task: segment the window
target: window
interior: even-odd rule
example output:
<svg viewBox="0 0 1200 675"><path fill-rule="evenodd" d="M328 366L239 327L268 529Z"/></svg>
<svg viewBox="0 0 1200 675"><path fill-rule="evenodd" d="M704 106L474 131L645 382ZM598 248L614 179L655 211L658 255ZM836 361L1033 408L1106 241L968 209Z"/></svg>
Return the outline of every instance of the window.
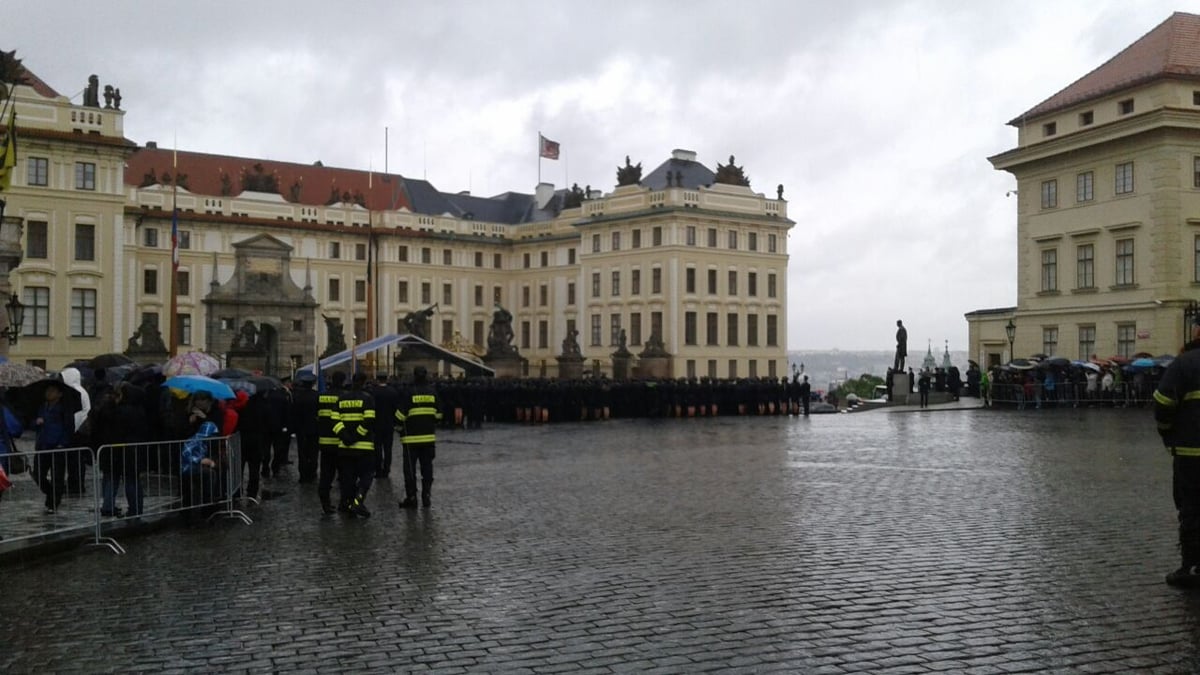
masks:
<svg viewBox="0 0 1200 675"><path fill-rule="evenodd" d="M549 253L545 251L540 252L540 266L544 268L549 266Z"/></svg>
<svg viewBox="0 0 1200 675"><path fill-rule="evenodd" d="M618 230L611 233L611 251L617 251L621 250L621 234Z"/></svg>
<svg viewBox="0 0 1200 675"><path fill-rule="evenodd" d="M503 265L502 264L502 254L497 253L493 255L493 269L501 269Z"/></svg>
<svg viewBox="0 0 1200 675"><path fill-rule="evenodd" d="M713 295L717 294L717 270L713 269L709 269L707 272L707 290L708 294Z"/></svg>
<svg viewBox="0 0 1200 675"><path fill-rule="evenodd" d="M398 283L398 290L397 299L399 303L407 304L409 301L409 282L406 280L400 280Z"/></svg>
<svg viewBox="0 0 1200 675"><path fill-rule="evenodd" d="M522 259L523 260L522 265L524 269L529 269L531 266L531 254L527 252L523 254Z"/></svg>
<svg viewBox="0 0 1200 675"><path fill-rule="evenodd" d="M441 323L441 338L443 342L450 340L455 333L454 326L454 321L451 319L444 319Z"/></svg>
<svg viewBox="0 0 1200 675"><path fill-rule="evenodd" d="M85 162L76 162L75 167L75 188L81 190L95 190L95 185L96 167L95 163Z"/></svg>
<svg viewBox="0 0 1200 675"><path fill-rule="evenodd" d="M685 293L696 293L696 270L693 268L687 268L685 271Z"/></svg>
<svg viewBox="0 0 1200 675"><path fill-rule="evenodd" d="M1082 244L1077 247L1077 275L1076 288L1083 289L1095 288L1094 269L1094 244Z"/></svg>
<svg viewBox="0 0 1200 675"><path fill-rule="evenodd" d="M738 376L737 359L730 359L728 362L728 378L732 379L736 379Z"/></svg>
<svg viewBox="0 0 1200 675"><path fill-rule="evenodd" d="M758 314L748 314L746 323L747 329L747 333L746 346L758 346Z"/></svg>
<svg viewBox="0 0 1200 675"><path fill-rule="evenodd" d="M697 313L693 311L689 311L685 313L684 340L684 344L693 346L697 344Z"/></svg>
<svg viewBox="0 0 1200 675"><path fill-rule="evenodd" d="M44 221L27 221L26 226L26 248L25 257L32 259L46 259L48 256L48 223Z"/></svg>
<svg viewBox="0 0 1200 675"><path fill-rule="evenodd" d="M453 306L453 284L444 282L442 290L442 297L441 304L447 306Z"/></svg>
<svg viewBox="0 0 1200 675"><path fill-rule="evenodd" d="M48 158L30 157L27 161L27 184L30 186L48 186Z"/></svg>
<svg viewBox="0 0 1200 675"><path fill-rule="evenodd" d="M1094 123L1094 115L1093 111L1088 110L1079 114L1079 126L1088 126Z"/></svg>
<svg viewBox="0 0 1200 675"><path fill-rule="evenodd" d="M22 329L22 336L49 336L50 296L48 287L25 287L23 291L23 301L26 307Z"/></svg>
<svg viewBox="0 0 1200 675"><path fill-rule="evenodd" d="M95 261L95 226L90 224L75 224L75 260L80 261Z"/></svg>
<svg viewBox="0 0 1200 675"><path fill-rule="evenodd" d="M634 229L632 232L632 239L631 246L633 249L637 249L641 247L641 229Z"/></svg>
<svg viewBox="0 0 1200 675"><path fill-rule="evenodd" d="M1132 193L1134 190L1134 166L1133 161L1116 165L1115 170L1115 184L1114 189L1116 195Z"/></svg>
<svg viewBox="0 0 1200 675"><path fill-rule="evenodd" d="M631 295L635 296L640 295L640 269L635 269L631 271Z"/></svg>
<svg viewBox="0 0 1200 675"><path fill-rule="evenodd" d="M775 315L768 315L766 318L766 345L771 347L778 346L778 317Z"/></svg>
<svg viewBox="0 0 1200 675"><path fill-rule="evenodd" d="M354 301L358 303L365 303L367 298L366 285L366 281L363 279L358 279L354 281Z"/></svg>
<svg viewBox="0 0 1200 675"><path fill-rule="evenodd" d="M747 247L749 251L758 251L758 240L756 232L749 232L747 238Z"/></svg>
<svg viewBox="0 0 1200 675"><path fill-rule="evenodd" d="M1200 188L1200 156L1193 156L1194 187Z"/></svg>
<svg viewBox="0 0 1200 675"><path fill-rule="evenodd" d="M1095 352L1095 326L1079 326L1078 349L1078 358L1081 360L1088 360Z"/></svg>
<svg viewBox="0 0 1200 675"><path fill-rule="evenodd" d="M329 242L328 249L328 255L329 259L340 259L340 242Z"/></svg>
<svg viewBox="0 0 1200 675"><path fill-rule="evenodd" d="M143 245L147 247L154 248L158 248L158 229L148 227L143 230Z"/></svg>
<svg viewBox="0 0 1200 675"><path fill-rule="evenodd" d="M610 315L610 345L618 345L620 340L621 324L621 315L615 313Z"/></svg>
<svg viewBox="0 0 1200 675"><path fill-rule="evenodd" d="M442 264L445 266L451 266L453 263L453 254L451 249L444 249L442 253Z"/></svg>
<svg viewBox="0 0 1200 675"><path fill-rule="evenodd" d="M1200 282L1200 235L1194 236L1194 264L1193 281Z"/></svg>
<svg viewBox="0 0 1200 675"><path fill-rule="evenodd" d="M1135 352L1136 328L1136 324L1117 324L1117 355L1126 358L1131 358Z"/></svg>
<svg viewBox="0 0 1200 675"><path fill-rule="evenodd" d="M576 265L576 248L569 248L567 251L568 265Z"/></svg>
<svg viewBox="0 0 1200 675"><path fill-rule="evenodd" d="M1048 208L1057 208L1057 180L1049 180L1041 183L1041 206L1043 209Z"/></svg>
<svg viewBox="0 0 1200 675"><path fill-rule="evenodd" d="M178 344L183 345L192 345L192 318L190 314L183 313L176 315L176 329L178 337Z"/></svg>
<svg viewBox="0 0 1200 675"><path fill-rule="evenodd" d="M601 293L601 289L600 272L592 272L592 291L591 295L594 299L600 297Z"/></svg>
<svg viewBox="0 0 1200 675"><path fill-rule="evenodd" d="M613 270L611 274L611 295L614 297L620 296L621 289L620 288L620 270Z"/></svg>
<svg viewBox="0 0 1200 675"><path fill-rule="evenodd" d="M1092 171L1081 173L1077 175L1077 190L1076 201L1080 203L1085 202L1092 201L1094 196L1093 186L1094 184L1094 175Z"/></svg>
<svg viewBox="0 0 1200 675"><path fill-rule="evenodd" d="M355 317L353 321L353 334L350 336L355 342L367 339L367 327L365 318L359 318Z"/></svg>
<svg viewBox="0 0 1200 675"><path fill-rule="evenodd" d="M521 307L529 307L531 300L531 291L529 285L524 285L521 289Z"/></svg>
<svg viewBox="0 0 1200 675"><path fill-rule="evenodd" d="M530 321L522 321L520 324L520 349L530 349Z"/></svg>
<svg viewBox="0 0 1200 675"><path fill-rule="evenodd" d="M1193 104L1199 106L1200 106L1200 91L1193 91Z"/></svg>
<svg viewBox="0 0 1200 675"><path fill-rule="evenodd" d="M1135 283L1134 270L1134 239L1123 239L1116 242L1116 269L1115 284L1119 286L1131 285Z"/></svg>
<svg viewBox="0 0 1200 675"><path fill-rule="evenodd" d="M1041 291L1048 292L1057 290L1057 249L1046 249L1041 252Z"/></svg>
<svg viewBox="0 0 1200 675"><path fill-rule="evenodd" d="M545 320L539 320L538 325L538 349L545 349L549 347L549 331L548 322Z"/></svg>
<svg viewBox="0 0 1200 675"><path fill-rule="evenodd" d="M729 313L726 317L726 325L727 329L726 346L739 346L739 315L736 313Z"/></svg>
<svg viewBox="0 0 1200 675"><path fill-rule="evenodd" d="M757 297L757 272L748 272L747 279L748 295L751 297Z"/></svg>
<svg viewBox="0 0 1200 675"><path fill-rule="evenodd" d="M601 335L601 317L598 313L590 317L590 344L593 346L602 346Z"/></svg>
<svg viewBox="0 0 1200 675"><path fill-rule="evenodd" d="M483 252L474 252L474 266L477 268L483 268Z"/></svg>
<svg viewBox="0 0 1200 675"><path fill-rule="evenodd" d="M421 264L431 264L432 257L432 253L431 248L427 247L423 247L421 250Z"/></svg>
<svg viewBox="0 0 1200 675"><path fill-rule="evenodd" d="M424 305L429 305L432 301L432 290L430 282L422 282L420 291L421 297L421 303Z"/></svg>
<svg viewBox="0 0 1200 675"><path fill-rule="evenodd" d="M716 248L718 245L718 232L716 228L707 228L707 246L711 248Z"/></svg>
<svg viewBox="0 0 1200 675"><path fill-rule="evenodd" d="M1118 102L1118 113L1121 115L1126 115L1134 112L1134 99L1126 99Z"/></svg>
<svg viewBox="0 0 1200 675"><path fill-rule="evenodd" d="M773 253L777 253L777 235L773 234L768 234L768 252Z"/></svg>
<svg viewBox="0 0 1200 675"><path fill-rule="evenodd" d="M336 278L330 278L328 281L328 291L327 295L330 302L340 302L340 279Z"/></svg>
<svg viewBox="0 0 1200 675"><path fill-rule="evenodd" d="M662 294L662 269L657 267L652 269L651 292L653 294Z"/></svg>
<svg viewBox="0 0 1200 675"><path fill-rule="evenodd" d="M738 295L738 272L735 270L729 270L727 284L727 293L730 295Z"/></svg>
<svg viewBox="0 0 1200 675"><path fill-rule="evenodd" d="M714 359L709 359L707 362L707 377L714 379L718 377L717 372L717 361Z"/></svg>
<svg viewBox="0 0 1200 675"><path fill-rule="evenodd" d="M292 327L292 332L303 332L304 328L304 324L303 319L293 319L291 323ZM299 362L299 359L296 361Z"/></svg>
<svg viewBox="0 0 1200 675"><path fill-rule="evenodd" d="M768 273L767 282L767 292L768 298L777 298L777 274L773 273Z"/></svg>
<svg viewBox="0 0 1200 675"><path fill-rule="evenodd" d="M652 228L652 246L662 246L662 230L661 226L656 226Z"/></svg>
<svg viewBox="0 0 1200 675"><path fill-rule="evenodd" d="M748 362L748 378L758 378L757 360L755 359L750 359Z"/></svg>
<svg viewBox="0 0 1200 675"><path fill-rule="evenodd" d="M191 250L190 239L190 231L186 230L178 230L178 248L182 250Z"/></svg>
<svg viewBox="0 0 1200 675"><path fill-rule="evenodd" d="M484 290L481 284L474 285L473 294L473 304L477 307L482 307L484 303Z"/></svg>
<svg viewBox="0 0 1200 675"><path fill-rule="evenodd" d="M592 239L592 252L596 253L600 252L600 234L593 234Z"/></svg>
<svg viewBox="0 0 1200 675"><path fill-rule="evenodd" d="M1043 327L1042 332L1042 353L1053 356L1058 354L1058 327Z"/></svg>
<svg viewBox="0 0 1200 675"><path fill-rule="evenodd" d="M734 230L730 230L728 234L728 248L731 250L738 250L738 232Z"/></svg>
<svg viewBox="0 0 1200 675"><path fill-rule="evenodd" d="M663 339L662 325L663 325L663 313L660 311L652 311L650 318L650 331L652 336L657 336L661 339Z"/></svg>
<svg viewBox="0 0 1200 675"><path fill-rule="evenodd" d="M548 294L549 290L548 285L542 283L539 287L539 305L543 307L548 306Z"/></svg>
<svg viewBox="0 0 1200 675"><path fill-rule="evenodd" d="M629 343L632 345L642 345L641 328L641 313L635 312L630 314Z"/></svg>
<svg viewBox="0 0 1200 675"><path fill-rule="evenodd" d="M409 249L407 245L400 245L398 248L398 262L408 262L409 258Z"/></svg>
<svg viewBox="0 0 1200 675"><path fill-rule="evenodd" d="M1051 122L1043 124L1043 137L1048 137L1056 135L1057 131L1056 122Z"/></svg>
<svg viewBox="0 0 1200 675"><path fill-rule="evenodd" d="M367 258L367 247L365 243L355 243L355 260L361 261L365 261Z"/></svg>
<svg viewBox="0 0 1200 675"><path fill-rule="evenodd" d="M475 320L472 325L473 335L472 341L474 345L481 346L485 344L484 329L484 322L481 320Z"/></svg>
<svg viewBox="0 0 1200 675"><path fill-rule="evenodd" d="M71 289L70 337L96 337L96 289Z"/></svg>
<svg viewBox="0 0 1200 675"><path fill-rule="evenodd" d="M177 297L181 297L190 295L190 272L186 270L179 270L175 272L176 277L175 292Z"/></svg>
<svg viewBox="0 0 1200 675"><path fill-rule="evenodd" d="M567 285L567 305L572 306L576 304L576 286L574 281L570 281Z"/></svg>
<svg viewBox="0 0 1200 675"><path fill-rule="evenodd" d="M158 291L158 275L156 269L145 269L143 272L143 293L147 295L157 295Z"/></svg>
<svg viewBox="0 0 1200 675"><path fill-rule="evenodd" d="M718 333L719 329L718 322L718 314L715 312L708 312L706 315L706 344L711 346L718 344Z"/></svg>

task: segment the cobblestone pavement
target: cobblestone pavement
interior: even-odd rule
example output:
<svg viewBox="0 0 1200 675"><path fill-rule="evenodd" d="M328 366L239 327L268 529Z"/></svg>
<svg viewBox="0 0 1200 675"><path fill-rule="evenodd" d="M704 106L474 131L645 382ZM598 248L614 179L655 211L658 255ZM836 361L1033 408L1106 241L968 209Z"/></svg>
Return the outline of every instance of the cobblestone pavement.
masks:
<svg viewBox="0 0 1200 675"><path fill-rule="evenodd" d="M127 556L90 552L0 570L4 619L0 632L0 670L6 673L91 672L512 672L799 672L832 673L1191 672L1197 668L1200 596L1165 587L1162 576L1177 565L1168 463L1146 410L957 411L898 414L884 410L851 415L675 421L624 421L442 433L432 510L398 511L399 478L373 489L368 501L376 515L367 521L321 517L310 486L290 486L285 496L253 508L254 525L227 522L199 529L173 529L126 540Z"/></svg>

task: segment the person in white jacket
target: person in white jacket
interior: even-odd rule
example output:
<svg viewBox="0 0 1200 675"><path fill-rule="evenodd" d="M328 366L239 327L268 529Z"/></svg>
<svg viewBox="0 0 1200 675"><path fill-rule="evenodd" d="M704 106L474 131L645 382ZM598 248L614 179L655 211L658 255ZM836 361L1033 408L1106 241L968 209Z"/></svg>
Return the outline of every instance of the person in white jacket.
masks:
<svg viewBox="0 0 1200 675"><path fill-rule="evenodd" d="M91 454L89 450L82 449L68 454L67 461L66 481L67 485L66 492L67 496L78 496L85 493L87 478L87 467L91 462ZM80 371L75 368L66 368L61 371L60 376L64 384L72 388L80 394L81 408L74 413L74 424L77 439L82 436L86 436L84 425L91 410L90 397L82 385L82 377ZM75 447L86 445L86 441L76 440L70 444Z"/></svg>

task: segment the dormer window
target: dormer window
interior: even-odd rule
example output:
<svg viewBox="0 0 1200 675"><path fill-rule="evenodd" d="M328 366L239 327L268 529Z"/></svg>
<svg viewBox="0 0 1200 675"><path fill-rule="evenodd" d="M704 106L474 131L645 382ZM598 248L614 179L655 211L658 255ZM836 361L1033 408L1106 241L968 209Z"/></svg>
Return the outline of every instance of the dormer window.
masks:
<svg viewBox="0 0 1200 675"><path fill-rule="evenodd" d="M1043 124L1043 133L1044 137L1049 137L1055 135L1057 131L1056 126L1056 122L1051 122Z"/></svg>
<svg viewBox="0 0 1200 675"><path fill-rule="evenodd" d="M1134 112L1134 99L1126 99L1118 102L1118 111L1120 115L1126 115Z"/></svg>
<svg viewBox="0 0 1200 675"><path fill-rule="evenodd" d="M1079 114L1079 126L1088 126L1094 123L1094 115L1093 111L1087 111Z"/></svg>

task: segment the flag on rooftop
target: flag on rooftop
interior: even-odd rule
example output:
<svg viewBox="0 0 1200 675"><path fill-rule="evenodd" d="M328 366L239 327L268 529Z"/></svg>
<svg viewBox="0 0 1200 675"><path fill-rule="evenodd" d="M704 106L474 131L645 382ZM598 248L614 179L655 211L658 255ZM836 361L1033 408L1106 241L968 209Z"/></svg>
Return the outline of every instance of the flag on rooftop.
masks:
<svg viewBox="0 0 1200 675"><path fill-rule="evenodd" d="M555 160L559 160L560 150L560 144L547 138L539 133L539 153L540 157Z"/></svg>

